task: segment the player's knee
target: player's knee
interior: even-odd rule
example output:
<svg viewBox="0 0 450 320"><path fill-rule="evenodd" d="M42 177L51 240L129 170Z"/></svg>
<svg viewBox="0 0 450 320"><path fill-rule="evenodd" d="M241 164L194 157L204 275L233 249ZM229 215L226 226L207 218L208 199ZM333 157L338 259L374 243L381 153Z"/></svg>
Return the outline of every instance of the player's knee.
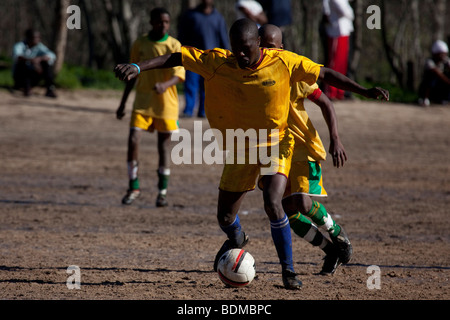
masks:
<svg viewBox="0 0 450 320"><path fill-rule="evenodd" d="M289 216L298 212L298 211L297 207L295 203L295 199L291 196L288 197L283 199L282 202L283 208L286 213Z"/></svg>
<svg viewBox="0 0 450 320"><path fill-rule="evenodd" d="M278 201L272 197L266 197L268 198L264 198L264 208L266 213L271 220L275 220L283 218L285 214L284 211L281 201Z"/></svg>
<svg viewBox="0 0 450 320"><path fill-rule="evenodd" d="M295 194L283 199L283 208L287 214L294 214L299 212L304 215L306 215L311 209L312 205L311 200L308 196L300 194Z"/></svg>

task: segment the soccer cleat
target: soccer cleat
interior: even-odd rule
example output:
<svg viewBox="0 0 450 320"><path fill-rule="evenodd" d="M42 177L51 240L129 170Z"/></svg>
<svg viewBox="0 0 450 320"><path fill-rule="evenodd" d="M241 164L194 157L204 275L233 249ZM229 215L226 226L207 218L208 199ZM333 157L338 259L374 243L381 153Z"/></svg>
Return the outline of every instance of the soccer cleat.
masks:
<svg viewBox="0 0 450 320"><path fill-rule="evenodd" d="M335 252L330 252L324 257L324 261L320 275L333 275L335 272L337 268L341 263L337 252L333 251Z"/></svg>
<svg viewBox="0 0 450 320"><path fill-rule="evenodd" d="M129 189L126 194L123 198L122 200L122 204L131 205L133 201L139 197L141 193L140 190L131 190Z"/></svg>
<svg viewBox="0 0 450 320"><path fill-rule="evenodd" d="M156 207L164 207L168 206L168 201L166 200L166 196L161 194L159 194L156 200Z"/></svg>
<svg viewBox="0 0 450 320"><path fill-rule="evenodd" d="M348 237L346 233L342 227L341 226L341 230L338 236L334 237L331 237L332 241L335 245L338 251L338 255L339 259L342 264L347 264L351 259L353 252L352 246Z"/></svg>
<svg viewBox="0 0 450 320"><path fill-rule="evenodd" d="M292 290L296 290L301 289L302 285L302 282L297 278L297 274L289 269L286 269L282 271L282 276L283 284L286 289Z"/></svg>
<svg viewBox="0 0 450 320"><path fill-rule="evenodd" d="M249 241L249 237L243 231L244 239L241 244L232 243L232 241L228 239L224 242L222 246L217 253L214 261L214 265L213 268L216 273L217 269L218 263L222 255L227 251L231 249L239 248L243 248L248 242Z"/></svg>

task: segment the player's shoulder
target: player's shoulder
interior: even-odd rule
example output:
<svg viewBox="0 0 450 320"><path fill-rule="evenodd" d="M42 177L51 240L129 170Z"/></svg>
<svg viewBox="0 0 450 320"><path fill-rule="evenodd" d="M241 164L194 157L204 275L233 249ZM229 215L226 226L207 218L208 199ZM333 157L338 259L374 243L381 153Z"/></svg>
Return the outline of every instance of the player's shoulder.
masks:
<svg viewBox="0 0 450 320"><path fill-rule="evenodd" d="M232 54L229 50L221 48L217 48L204 50L196 48L197 47L187 46L182 46L182 48L186 51L191 52L204 57L220 59L228 59Z"/></svg>

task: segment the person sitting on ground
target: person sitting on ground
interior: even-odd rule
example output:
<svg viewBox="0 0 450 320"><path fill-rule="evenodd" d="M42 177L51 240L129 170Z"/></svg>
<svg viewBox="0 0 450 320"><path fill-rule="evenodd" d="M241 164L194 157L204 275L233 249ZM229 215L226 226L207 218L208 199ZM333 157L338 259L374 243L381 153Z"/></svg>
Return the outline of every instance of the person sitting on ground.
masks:
<svg viewBox="0 0 450 320"><path fill-rule="evenodd" d="M47 89L46 96L49 97L55 98L54 85L53 65L56 59L56 55L41 42L41 36L40 32L29 28L25 33L25 39L15 44L13 50L13 67L14 89L19 90L23 88L25 97L31 95L31 88L37 85L41 79L45 79L45 84Z"/></svg>
<svg viewBox="0 0 450 320"><path fill-rule="evenodd" d="M450 59L448 55L449 50L447 44L441 40L437 40L433 44L431 49L432 57L426 60L421 84L419 94L420 95L419 104L427 107L432 102L440 104L447 104L450 100Z"/></svg>

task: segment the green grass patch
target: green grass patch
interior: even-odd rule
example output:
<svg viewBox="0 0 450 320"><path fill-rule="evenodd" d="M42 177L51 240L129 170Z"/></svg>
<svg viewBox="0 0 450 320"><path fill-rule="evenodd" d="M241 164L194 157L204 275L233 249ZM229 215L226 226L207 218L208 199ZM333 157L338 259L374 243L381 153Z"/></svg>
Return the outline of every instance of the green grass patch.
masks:
<svg viewBox="0 0 450 320"><path fill-rule="evenodd" d="M359 83L367 88L376 87L381 87L389 91L390 100L391 102L406 103L417 103L419 97L417 92L409 89L404 89L394 84L387 82L374 82L362 81ZM367 98L361 97L362 100Z"/></svg>

